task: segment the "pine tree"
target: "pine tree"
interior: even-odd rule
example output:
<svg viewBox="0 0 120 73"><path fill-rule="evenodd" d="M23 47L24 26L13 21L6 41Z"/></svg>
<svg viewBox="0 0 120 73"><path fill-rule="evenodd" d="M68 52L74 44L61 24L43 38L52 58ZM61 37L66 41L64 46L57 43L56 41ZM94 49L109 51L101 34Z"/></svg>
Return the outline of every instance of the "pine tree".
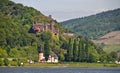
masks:
<svg viewBox="0 0 120 73"><path fill-rule="evenodd" d="M77 53L78 55L77 48L77 43L76 39L74 39L73 50L73 61L76 61L77 59Z"/></svg>
<svg viewBox="0 0 120 73"><path fill-rule="evenodd" d="M69 40L67 52L67 59L68 61L72 61L73 57L73 51L72 53L73 49L73 45L71 37Z"/></svg>
<svg viewBox="0 0 120 73"><path fill-rule="evenodd" d="M90 43L86 42L85 50L86 56L86 60L88 63L89 55L89 44Z"/></svg>
<svg viewBox="0 0 120 73"><path fill-rule="evenodd" d="M82 40L79 41L78 50L78 61L80 62L82 57L81 56L82 52L81 54L82 50L82 43L81 45L82 41Z"/></svg>
<svg viewBox="0 0 120 73"><path fill-rule="evenodd" d="M45 41L44 48L44 52L45 60L47 61L49 57L50 53L50 49L49 42L47 41Z"/></svg>

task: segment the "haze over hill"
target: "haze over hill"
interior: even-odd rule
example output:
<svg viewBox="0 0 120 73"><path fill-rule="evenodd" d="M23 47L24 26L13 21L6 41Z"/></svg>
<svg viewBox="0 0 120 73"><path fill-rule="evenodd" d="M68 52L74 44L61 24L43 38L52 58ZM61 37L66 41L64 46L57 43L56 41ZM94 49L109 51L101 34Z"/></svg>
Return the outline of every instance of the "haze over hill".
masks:
<svg viewBox="0 0 120 73"><path fill-rule="evenodd" d="M105 12L100 13L95 15L87 16L89 17L78 18L72 19L67 21L61 22L61 24L70 30L78 34L83 35L88 38L91 39L97 39L108 33L112 31L120 30L120 8L118 9L112 10Z"/></svg>

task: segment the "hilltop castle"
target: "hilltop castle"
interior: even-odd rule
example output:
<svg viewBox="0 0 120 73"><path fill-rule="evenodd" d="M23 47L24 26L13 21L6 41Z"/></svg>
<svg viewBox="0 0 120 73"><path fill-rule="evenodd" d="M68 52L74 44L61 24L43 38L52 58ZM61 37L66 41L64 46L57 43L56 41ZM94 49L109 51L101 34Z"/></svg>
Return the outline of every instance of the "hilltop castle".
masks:
<svg viewBox="0 0 120 73"><path fill-rule="evenodd" d="M39 33L49 30L53 33L51 34L58 35L59 34L59 30L54 27L55 23L54 20L50 20L52 21L48 24L43 23L45 24L41 23L34 22L34 24L33 22L32 29L33 29L35 33Z"/></svg>

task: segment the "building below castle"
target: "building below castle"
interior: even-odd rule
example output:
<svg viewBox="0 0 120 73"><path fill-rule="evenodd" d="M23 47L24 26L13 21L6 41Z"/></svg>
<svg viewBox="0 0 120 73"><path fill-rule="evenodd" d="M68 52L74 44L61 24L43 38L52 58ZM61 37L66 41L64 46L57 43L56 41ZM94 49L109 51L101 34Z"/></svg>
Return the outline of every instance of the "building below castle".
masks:
<svg viewBox="0 0 120 73"><path fill-rule="evenodd" d="M50 54L48 60L46 61L44 55L43 50L42 52L42 48L41 45L38 51L39 55L38 53L38 59L39 57L38 62L42 63L46 62L50 63L58 63L58 56L54 53Z"/></svg>
<svg viewBox="0 0 120 73"><path fill-rule="evenodd" d="M59 34L59 29L58 29L54 27L55 23L53 20L52 20L50 24L37 23L33 23L32 28L35 33L39 33L44 32L48 30L52 32L52 34L57 35Z"/></svg>

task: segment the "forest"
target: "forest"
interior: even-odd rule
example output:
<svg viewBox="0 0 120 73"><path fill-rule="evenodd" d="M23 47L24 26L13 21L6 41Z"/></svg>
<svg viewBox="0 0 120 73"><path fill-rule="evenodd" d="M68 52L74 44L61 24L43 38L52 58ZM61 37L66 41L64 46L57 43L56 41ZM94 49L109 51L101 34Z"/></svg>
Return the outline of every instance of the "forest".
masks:
<svg viewBox="0 0 120 73"><path fill-rule="evenodd" d="M47 16L44 15L39 11L31 7L24 6L21 4L17 4L11 1L7 0L4 0L0 1L0 66L4 66L2 65L9 66L19 66L20 64L20 62L22 62L26 63L28 59L29 60L32 60L36 62L38 62L38 49L40 46L40 44L43 48L45 54L46 59L48 59L48 55L51 53L54 53L58 55L60 63L61 62L91 62L96 62L100 60L102 62L107 62L117 60L116 53L111 54L107 54L103 51L101 47L97 46L91 41L84 37L80 35L75 35L74 37L64 36L62 35L63 31L65 33L70 33L70 31L69 31L62 26L56 21L54 19L55 23L55 27L59 29L59 36L56 36L52 34L49 30L41 33L38 35L32 32L31 27L33 22L36 21L40 23L50 23L50 21L51 19ZM10 58L14 59L11 61L8 59Z"/></svg>
<svg viewBox="0 0 120 73"><path fill-rule="evenodd" d="M66 28L77 34L83 35L89 39L98 39L108 33L112 31L119 31L120 29L120 19L119 21L120 17L120 8L112 10L111 10L104 12L99 13L94 15L84 17L72 19L67 21L61 22L62 25L66 27L64 28Z"/></svg>

